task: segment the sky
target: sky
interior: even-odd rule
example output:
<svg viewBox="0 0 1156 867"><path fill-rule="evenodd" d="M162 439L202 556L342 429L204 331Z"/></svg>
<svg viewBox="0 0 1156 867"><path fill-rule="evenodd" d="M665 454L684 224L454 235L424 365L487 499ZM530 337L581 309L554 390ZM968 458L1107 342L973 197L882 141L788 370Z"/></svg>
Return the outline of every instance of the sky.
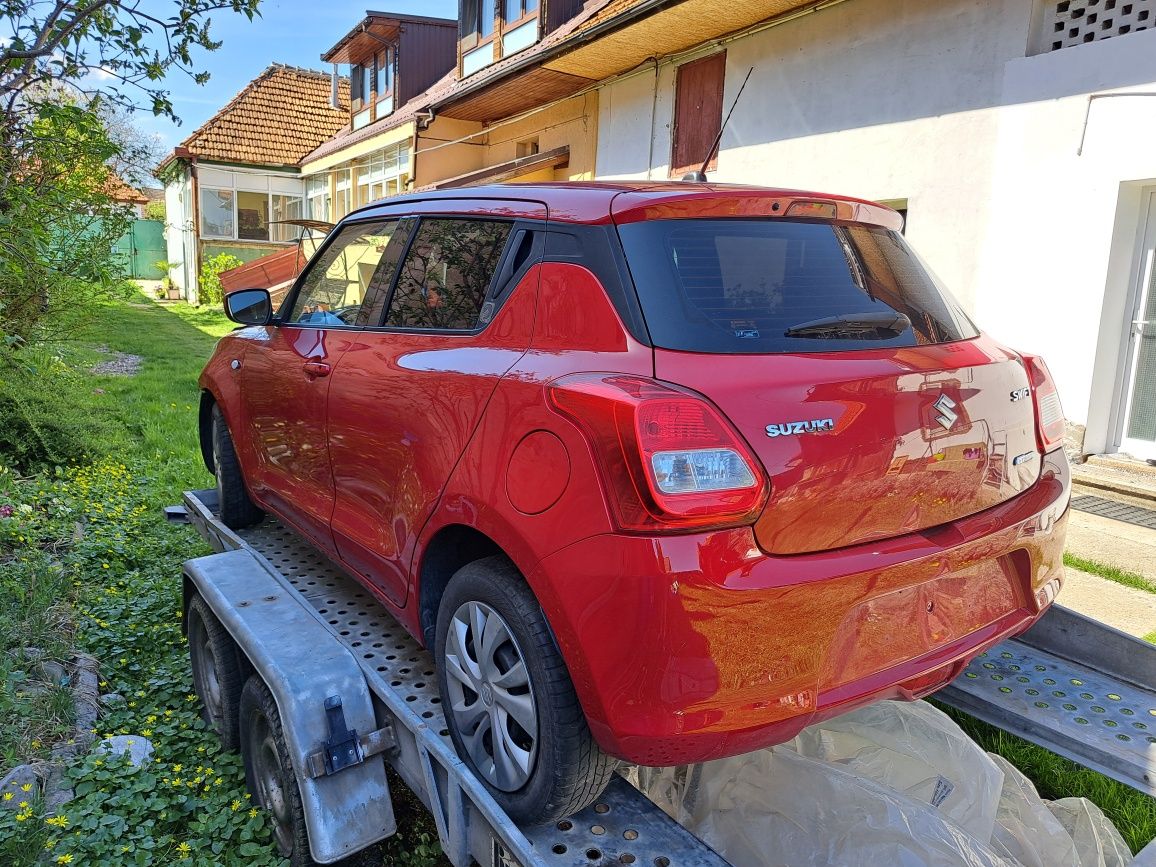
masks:
<svg viewBox="0 0 1156 867"><path fill-rule="evenodd" d="M208 70L212 77L208 84L199 86L181 72L171 73L164 84L171 94L175 111L183 123L178 126L168 119L154 117L148 111L136 114L135 123L143 133L157 135L166 152L185 138L234 96L271 63L276 62L328 71L331 67L321 62L320 56L361 21L367 9L452 18L457 17L457 0L263 0L260 5L261 16L250 22L244 16L228 12L214 13L211 34L224 43L218 51L207 53L202 51L194 56L195 68Z"/></svg>

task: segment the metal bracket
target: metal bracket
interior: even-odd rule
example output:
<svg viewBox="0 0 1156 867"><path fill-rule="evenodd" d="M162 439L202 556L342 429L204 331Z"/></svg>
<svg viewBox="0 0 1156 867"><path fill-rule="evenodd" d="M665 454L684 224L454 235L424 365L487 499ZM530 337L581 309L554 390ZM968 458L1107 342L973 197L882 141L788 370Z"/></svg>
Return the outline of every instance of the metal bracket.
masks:
<svg viewBox="0 0 1156 867"><path fill-rule="evenodd" d="M164 507L164 516L167 522L178 524L186 524L191 523L188 511L184 505L172 505Z"/></svg>
<svg viewBox="0 0 1156 867"><path fill-rule="evenodd" d="M397 747L397 740L392 727L387 724L381 728L356 738L356 748L360 756L359 763L374 756L392 751ZM340 767L334 769L331 764L330 752L332 748L328 740L324 748L306 756L305 774L313 780L335 773Z"/></svg>
<svg viewBox="0 0 1156 867"><path fill-rule="evenodd" d="M324 705L329 733L329 737L325 743L325 766L328 774L335 773L347 767L358 764L363 760L356 730L351 730L347 727L340 696L335 695L325 699Z"/></svg>

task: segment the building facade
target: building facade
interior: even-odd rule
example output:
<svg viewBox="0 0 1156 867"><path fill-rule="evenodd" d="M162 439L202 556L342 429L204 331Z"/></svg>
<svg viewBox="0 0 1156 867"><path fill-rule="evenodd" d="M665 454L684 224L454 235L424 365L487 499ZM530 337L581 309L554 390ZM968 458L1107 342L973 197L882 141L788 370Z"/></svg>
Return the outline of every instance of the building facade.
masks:
<svg viewBox="0 0 1156 867"><path fill-rule="evenodd" d="M697 165L750 72L749 81L724 133L710 173L711 180L834 191L892 203L907 213L906 236L986 331L1016 348L1043 354L1053 371L1083 453L1123 452L1156 460L1156 147L1156 1L1022 0L841 0L770 19L741 31L703 33L699 44L649 62L599 88L598 178L667 180ZM671 16L663 30L681 23Z"/></svg>
<svg viewBox="0 0 1156 867"><path fill-rule="evenodd" d="M188 300L197 302L199 273L205 261L224 252L245 262L284 250L296 241L300 230L282 221L304 217L306 209L306 186L299 167L300 159L335 134L348 119L349 83L320 72L273 64L172 152L158 170L165 183L166 224L165 233L169 276Z"/></svg>

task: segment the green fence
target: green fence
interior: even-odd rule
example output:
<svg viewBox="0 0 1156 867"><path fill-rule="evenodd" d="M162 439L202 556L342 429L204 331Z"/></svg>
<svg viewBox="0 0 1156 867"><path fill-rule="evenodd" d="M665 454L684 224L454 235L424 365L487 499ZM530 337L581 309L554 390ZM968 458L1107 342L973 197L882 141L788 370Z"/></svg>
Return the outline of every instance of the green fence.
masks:
<svg viewBox="0 0 1156 867"><path fill-rule="evenodd" d="M165 276L164 272L156 267L156 263L167 259L167 250L163 234L164 225L162 221L138 219L133 222L131 229L118 242L114 252L122 264L126 276L139 279L159 280Z"/></svg>

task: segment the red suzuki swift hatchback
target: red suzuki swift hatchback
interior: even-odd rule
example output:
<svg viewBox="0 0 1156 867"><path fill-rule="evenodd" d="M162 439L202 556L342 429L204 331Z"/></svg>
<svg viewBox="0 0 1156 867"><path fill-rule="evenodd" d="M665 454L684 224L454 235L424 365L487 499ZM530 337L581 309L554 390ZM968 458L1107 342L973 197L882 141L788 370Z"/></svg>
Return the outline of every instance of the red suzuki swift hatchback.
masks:
<svg viewBox="0 0 1156 867"><path fill-rule="evenodd" d="M898 214L877 204L836 196L716 184L590 184L486 187L401 197L354 212L340 223L275 310L265 290L235 292L225 306L240 328L222 340L200 379L202 453L217 478L223 520L237 527L272 512L363 582L435 656L448 727L461 756L517 820L559 818L596 799L619 761L668 766L719 758L787 740L809 723L884 698L919 698L952 680L976 653L1032 625L1059 591L1070 481L1057 391L1044 363L983 336L907 245Z"/></svg>

